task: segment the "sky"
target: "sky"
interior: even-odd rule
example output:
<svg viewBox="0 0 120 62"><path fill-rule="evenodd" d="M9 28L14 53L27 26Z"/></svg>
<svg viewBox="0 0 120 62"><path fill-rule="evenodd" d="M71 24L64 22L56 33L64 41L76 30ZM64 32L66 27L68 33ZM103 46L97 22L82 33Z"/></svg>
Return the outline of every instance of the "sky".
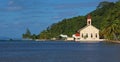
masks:
<svg viewBox="0 0 120 62"><path fill-rule="evenodd" d="M29 28L31 32L31 33L38 34L49 26L53 24L54 23L56 23L66 18L69 18L82 15L85 15L92 11L96 9L96 8L100 2L105 1L115 2L118 0L0 0L0 37L17 38L22 38L22 34L25 33L27 28Z"/></svg>

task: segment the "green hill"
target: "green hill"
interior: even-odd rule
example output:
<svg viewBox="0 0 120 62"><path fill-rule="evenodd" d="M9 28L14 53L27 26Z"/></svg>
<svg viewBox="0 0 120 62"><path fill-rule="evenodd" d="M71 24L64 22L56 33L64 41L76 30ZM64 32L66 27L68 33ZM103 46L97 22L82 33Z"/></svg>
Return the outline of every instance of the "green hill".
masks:
<svg viewBox="0 0 120 62"><path fill-rule="evenodd" d="M110 38L112 37L108 37L107 33L103 34L105 31L108 31L103 29L107 28L108 25L112 23L116 23L116 21L117 19L120 24L120 1L116 2L116 3L104 1L105 2L101 2L98 6L97 9L90 13L92 17L92 24L98 28L100 29L101 33L100 32L101 37L108 38L112 39ZM50 39L56 37L54 38L59 38L57 37L61 34L65 34L69 36L71 36L73 34L79 29L86 25L86 16L77 16L79 17L74 17L69 19L65 19L57 23L52 24L52 25L45 30L40 33L39 36L40 39ZM118 33L115 33L115 35L119 35L120 33L120 32L116 32ZM117 30L120 30L120 28L117 28ZM113 36L112 34L111 36ZM112 38L113 40L113 37Z"/></svg>
<svg viewBox="0 0 120 62"><path fill-rule="evenodd" d="M91 14L92 18L92 25L93 25L100 29L100 37L103 38L112 39L110 40L116 39L116 40L120 39L120 26L119 28L120 22L120 1L116 2L116 3L104 1L105 2L101 2L96 9L97 10L93 10L95 11L88 13ZM73 34L78 30L86 25L86 17L88 14L84 16L72 17L74 18L65 19L57 23L55 23L50 26L45 30L40 33L37 37L39 39L45 39L58 38L60 34L65 34L69 36L73 36L71 35Z"/></svg>

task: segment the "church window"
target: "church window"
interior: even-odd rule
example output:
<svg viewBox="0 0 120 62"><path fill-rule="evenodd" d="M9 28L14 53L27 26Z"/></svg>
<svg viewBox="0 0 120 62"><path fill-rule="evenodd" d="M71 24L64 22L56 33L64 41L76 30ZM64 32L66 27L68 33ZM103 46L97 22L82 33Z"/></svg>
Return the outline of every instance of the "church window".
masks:
<svg viewBox="0 0 120 62"><path fill-rule="evenodd" d="M96 34L96 39L97 37L97 32Z"/></svg>
<svg viewBox="0 0 120 62"><path fill-rule="evenodd" d="M89 23L90 25L90 20Z"/></svg>
<svg viewBox="0 0 120 62"><path fill-rule="evenodd" d="M87 39L88 37L88 32L86 35Z"/></svg>
<svg viewBox="0 0 120 62"><path fill-rule="evenodd" d="M84 39L88 38L88 33L86 33L86 36L85 34Z"/></svg>
<svg viewBox="0 0 120 62"><path fill-rule="evenodd" d="M83 37L83 32L82 34L82 39Z"/></svg>
<svg viewBox="0 0 120 62"><path fill-rule="evenodd" d="M93 38L93 34L91 32L91 38Z"/></svg>

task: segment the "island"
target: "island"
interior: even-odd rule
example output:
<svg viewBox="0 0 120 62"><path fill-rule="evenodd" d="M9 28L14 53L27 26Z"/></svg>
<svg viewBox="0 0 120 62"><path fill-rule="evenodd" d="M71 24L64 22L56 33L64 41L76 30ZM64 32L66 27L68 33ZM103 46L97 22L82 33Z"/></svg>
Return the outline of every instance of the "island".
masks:
<svg viewBox="0 0 120 62"><path fill-rule="evenodd" d="M31 34L28 28L26 31L27 32L22 35L23 39L44 40L70 40L68 39L72 40L85 39L89 38L89 40L92 39L92 40L95 39L99 40L100 39L104 39L108 41L115 41L119 42L120 38L120 9L119 11L120 7L120 2L119 0L116 2L110 2L104 1L99 4L96 9L96 10L93 11L83 16L84 15L74 17L72 18L64 19L61 21L57 23L55 23L50 26L38 34L37 35L35 34ZM87 31L88 33L81 33L83 29L87 29L89 31ZM89 33L91 29L94 29L95 31L96 32L89 34L91 33ZM92 15L92 20L91 18ZM87 21L86 20L87 17ZM87 22L87 26L86 25Z"/></svg>

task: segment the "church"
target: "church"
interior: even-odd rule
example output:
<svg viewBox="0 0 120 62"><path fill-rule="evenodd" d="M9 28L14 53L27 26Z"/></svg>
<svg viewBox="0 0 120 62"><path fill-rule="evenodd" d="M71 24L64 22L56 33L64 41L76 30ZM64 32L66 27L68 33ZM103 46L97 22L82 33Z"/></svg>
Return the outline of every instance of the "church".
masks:
<svg viewBox="0 0 120 62"><path fill-rule="evenodd" d="M95 41L99 40L99 29L98 29L92 25L92 20L90 15L88 15L87 18L87 23L85 24L88 24L84 27L78 30L76 34L73 35L75 41Z"/></svg>

